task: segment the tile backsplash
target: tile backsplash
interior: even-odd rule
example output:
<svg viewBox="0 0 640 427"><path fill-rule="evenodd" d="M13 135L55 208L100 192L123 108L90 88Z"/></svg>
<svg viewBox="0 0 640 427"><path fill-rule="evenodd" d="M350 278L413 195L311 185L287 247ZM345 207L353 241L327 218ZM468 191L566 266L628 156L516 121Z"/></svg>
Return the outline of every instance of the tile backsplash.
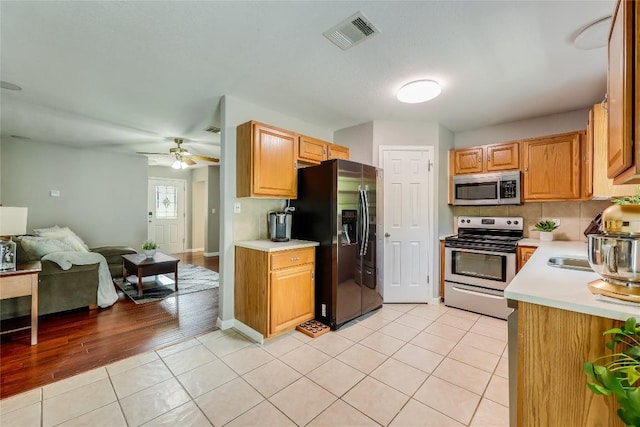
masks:
<svg viewBox="0 0 640 427"><path fill-rule="evenodd" d="M539 232L532 230L534 224L541 220L559 219L561 224L554 232L554 240L587 241L583 233L594 217L609 206L611 202L607 200L601 201L555 202L530 202L515 206L453 206L454 222L454 232L457 232L457 216L519 216L524 218L524 237L531 238L539 238Z"/></svg>
<svg viewBox="0 0 640 427"><path fill-rule="evenodd" d="M268 239L268 219L267 215L269 211L282 211L286 205L286 200L280 199L237 198L234 203L240 203L241 213L234 213L234 241L240 241L264 239Z"/></svg>

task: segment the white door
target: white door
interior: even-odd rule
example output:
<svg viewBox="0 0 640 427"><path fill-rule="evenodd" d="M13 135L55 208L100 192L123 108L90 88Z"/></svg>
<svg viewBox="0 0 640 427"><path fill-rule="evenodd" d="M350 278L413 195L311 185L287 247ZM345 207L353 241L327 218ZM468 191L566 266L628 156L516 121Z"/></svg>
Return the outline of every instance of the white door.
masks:
<svg viewBox="0 0 640 427"><path fill-rule="evenodd" d="M430 286L428 282L431 275L430 268L432 255L432 225L430 200L432 199L433 173L429 165L433 163L433 147L384 147L381 151L383 172L384 204L383 208L384 254L384 302L409 303L427 303L430 296Z"/></svg>
<svg viewBox="0 0 640 427"><path fill-rule="evenodd" d="M185 234L185 193L186 181L158 178L150 178L148 182L148 238L155 241L158 245L158 250L165 253L177 253L184 252L185 244L184 240Z"/></svg>

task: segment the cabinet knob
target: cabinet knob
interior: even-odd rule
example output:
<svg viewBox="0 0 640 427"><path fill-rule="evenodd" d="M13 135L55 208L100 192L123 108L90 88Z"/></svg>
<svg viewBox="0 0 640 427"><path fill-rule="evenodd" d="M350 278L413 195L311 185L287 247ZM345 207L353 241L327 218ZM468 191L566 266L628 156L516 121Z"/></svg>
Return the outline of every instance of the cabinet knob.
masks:
<svg viewBox="0 0 640 427"><path fill-rule="evenodd" d="M481 158L478 157L478 163L479 165L482 161Z"/></svg>
<svg viewBox="0 0 640 427"><path fill-rule="evenodd" d="M386 232L385 235L386 238L390 237L390 233Z"/></svg>
<svg viewBox="0 0 640 427"><path fill-rule="evenodd" d="M291 261L297 261L301 258L297 257L293 257L292 256Z"/></svg>

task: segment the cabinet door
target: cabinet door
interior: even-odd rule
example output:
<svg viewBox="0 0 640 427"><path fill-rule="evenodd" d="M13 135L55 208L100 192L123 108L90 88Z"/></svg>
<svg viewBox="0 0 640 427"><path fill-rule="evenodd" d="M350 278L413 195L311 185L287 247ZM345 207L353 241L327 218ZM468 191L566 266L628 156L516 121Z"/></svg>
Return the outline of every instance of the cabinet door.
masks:
<svg viewBox="0 0 640 427"><path fill-rule="evenodd" d="M517 251L517 272L521 269L531 257L537 248L530 246L518 246Z"/></svg>
<svg viewBox="0 0 640 427"><path fill-rule="evenodd" d="M314 317L314 264L305 264L305 265L272 271L271 276L270 303L270 335L289 329Z"/></svg>
<svg viewBox="0 0 640 427"><path fill-rule="evenodd" d="M327 159L327 149L328 143L324 141L309 137L300 135L298 141L298 159L304 162L313 163L319 163Z"/></svg>
<svg viewBox="0 0 640 427"><path fill-rule="evenodd" d="M509 143L490 145L486 147L487 164L486 169L488 171L497 171L519 169L520 166L519 143L518 141Z"/></svg>
<svg viewBox="0 0 640 427"><path fill-rule="evenodd" d="M329 159L340 159L349 160L349 148L333 144L330 144L328 147L329 151L328 156Z"/></svg>
<svg viewBox="0 0 640 427"><path fill-rule="evenodd" d="M524 165L523 196L524 201L539 200L555 200L580 199L581 170L580 165L581 131L530 139L523 141L523 161Z"/></svg>
<svg viewBox="0 0 640 427"><path fill-rule="evenodd" d="M282 130L269 127L263 124L255 123L253 127L253 194L260 196L268 196L280 198L295 198L297 195L296 150L297 139L295 134Z"/></svg>
<svg viewBox="0 0 640 427"><path fill-rule="evenodd" d="M609 37L608 48L608 159L607 174L609 178L616 178L633 165L633 130L632 126L633 102L633 67L634 63L633 16L634 1L619 0L612 18L612 25ZM630 173L634 174L638 164Z"/></svg>
<svg viewBox="0 0 640 427"><path fill-rule="evenodd" d="M454 175L473 173L478 173L483 171L483 147L475 147L473 148L454 150L453 156L454 170Z"/></svg>

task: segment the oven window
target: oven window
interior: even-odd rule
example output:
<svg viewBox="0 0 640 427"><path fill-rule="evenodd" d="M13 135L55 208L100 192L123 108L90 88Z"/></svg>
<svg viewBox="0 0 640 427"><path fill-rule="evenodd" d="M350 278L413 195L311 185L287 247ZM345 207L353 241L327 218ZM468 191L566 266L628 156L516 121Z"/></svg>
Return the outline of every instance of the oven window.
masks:
<svg viewBox="0 0 640 427"><path fill-rule="evenodd" d="M498 193L498 182L485 182L483 183L459 183L455 184L455 198L459 200L474 200L497 199Z"/></svg>
<svg viewBox="0 0 640 427"><path fill-rule="evenodd" d="M503 282L507 281L507 258L505 255L493 254L482 254L471 252L453 250L452 253L452 273L454 274L491 280Z"/></svg>

